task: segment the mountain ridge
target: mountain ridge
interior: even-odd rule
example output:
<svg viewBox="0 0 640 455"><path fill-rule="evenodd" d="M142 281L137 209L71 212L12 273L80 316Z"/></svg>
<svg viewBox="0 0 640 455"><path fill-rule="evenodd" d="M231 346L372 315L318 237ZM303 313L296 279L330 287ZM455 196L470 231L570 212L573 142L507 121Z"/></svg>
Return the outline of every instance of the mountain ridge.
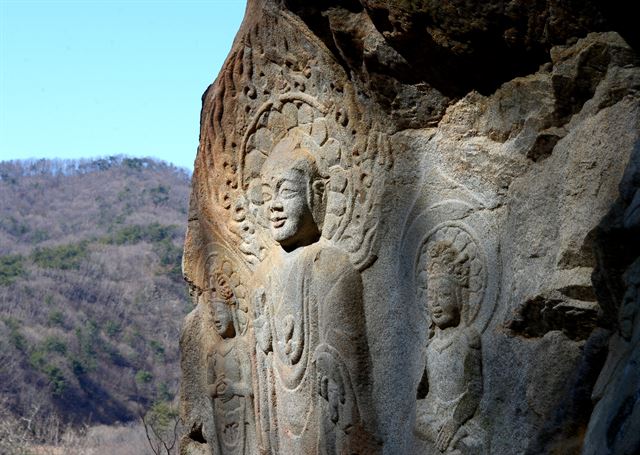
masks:
<svg viewBox="0 0 640 455"><path fill-rule="evenodd" d="M190 173L184 169L153 159L113 156L91 160L24 160L0 162L0 353L0 396L3 406L16 416L25 416L35 407L42 409L41 415L56 414L66 423L74 425L112 424L134 420L154 403L173 400L179 377L177 340L182 317L189 309L189 297L179 269L186 226Z"/></svg>

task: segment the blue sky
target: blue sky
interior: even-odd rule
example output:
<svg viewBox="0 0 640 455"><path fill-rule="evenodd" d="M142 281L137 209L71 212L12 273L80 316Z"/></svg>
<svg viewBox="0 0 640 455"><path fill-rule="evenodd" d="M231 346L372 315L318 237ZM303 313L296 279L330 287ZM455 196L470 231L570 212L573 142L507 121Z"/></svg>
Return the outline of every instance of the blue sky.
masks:
<svg viewBox="0 0 640 455"><path fill-rule="evenodd" d="M24 158L75 158L123 154L140 157L152 156L192 170L198 142L201 95L217 75L240 25L246 4L246 0L186 0L180 1L108 0L60 1L0 0L0 160Z"/></svg>

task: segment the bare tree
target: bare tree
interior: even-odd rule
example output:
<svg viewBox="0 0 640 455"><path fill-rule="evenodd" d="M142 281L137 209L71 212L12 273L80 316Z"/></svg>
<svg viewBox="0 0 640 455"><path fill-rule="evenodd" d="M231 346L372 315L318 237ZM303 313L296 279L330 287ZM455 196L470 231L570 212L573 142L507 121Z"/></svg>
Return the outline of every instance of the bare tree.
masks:
<svg viewBox="0 0 640 455"><path fill-rule="evenodd" d="M140 418L144 427L145 433L149 446L155 455L170 455L174 454L178 437L178 428L180 423L180 419L177 415L164 416L160 416L152 409L146 416L141 413ZM169 425L172 420L174 425Z"/></svg>

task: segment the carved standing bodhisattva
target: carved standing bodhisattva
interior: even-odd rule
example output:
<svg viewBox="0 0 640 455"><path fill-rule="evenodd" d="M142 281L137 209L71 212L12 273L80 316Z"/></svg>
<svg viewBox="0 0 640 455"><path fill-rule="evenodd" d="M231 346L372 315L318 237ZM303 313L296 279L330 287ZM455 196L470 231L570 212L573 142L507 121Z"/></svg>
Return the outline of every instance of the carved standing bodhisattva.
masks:
<svg viewBox="0 0 640 455"><path fill-rule="evenodd" d="M255 274L260 283L256 292L254 329L258 347L257 352L260 395L259 401L262 449L267 453L294 454L314 453L329 454L369 454L378 451L371 432L373 413L370 398L370 365L364 318L361 278L344 252L332 246L321 235L325 206L325 182L311 153L303 147L297 135L290 135L281 140L271 152L262 167L261 176L264 211L272 238L277 242Z"/></svg>
<svg viewBox="0 0 640 455"><path fill-rule="evenodd" d="M215 330L221 338L214 346L208 357L207 380L210 395L212 400L216 441L212 445L213 454L222 454L252 455L257 453L255 442L256 438L251 369L250 350L238 335L236 311L237 304L233 292L223 278L218 277L218 283L210 301Z"/></svg>
<svg viewBox="0 0 640 455"><path fill-rule="evenodd" d="M468 301L469 257L458 251L449 241L440 240L429 245L426 273L427 281L427 304L430 321L429 336L426 352L426 368L418 392L416 432L419 437L433 444L439 452L451 454L482 454L483 431L472 418L477 410L482 392L482 360L480 336L473 326L465 324L463 314L466 310Z"/></svg>

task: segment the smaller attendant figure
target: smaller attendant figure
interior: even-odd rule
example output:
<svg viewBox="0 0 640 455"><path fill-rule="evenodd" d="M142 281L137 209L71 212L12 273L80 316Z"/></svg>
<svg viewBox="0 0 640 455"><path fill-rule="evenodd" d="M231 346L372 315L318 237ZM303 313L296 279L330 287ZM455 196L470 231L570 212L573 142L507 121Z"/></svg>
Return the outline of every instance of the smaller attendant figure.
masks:
<svg viewBox="0 0 640 455"><path fill-rule="evenodd" d="M426 351L426 368L418 392L416 427L416 435L443 454L483 454L484 432L474 418L482 395L482 358L479 334L473 326L465 324L469 295L469 260L466 254L461 253L448 240L438 240L429 246L426 270L427 309L430 320L429 335Z"/></svg>
<svg viewBox="0 0 640 455"><path fill-rule="evenodd" d="M210 301L215 330L221 338L215 345L208 357L207 382L212 401L216 440L212 445L214 454L218 455L256 455L255 443L256 439L251 370L250 349L238 334L237 312L237 301L224 276L218 274L216 278L217 284Z"/></svg>

